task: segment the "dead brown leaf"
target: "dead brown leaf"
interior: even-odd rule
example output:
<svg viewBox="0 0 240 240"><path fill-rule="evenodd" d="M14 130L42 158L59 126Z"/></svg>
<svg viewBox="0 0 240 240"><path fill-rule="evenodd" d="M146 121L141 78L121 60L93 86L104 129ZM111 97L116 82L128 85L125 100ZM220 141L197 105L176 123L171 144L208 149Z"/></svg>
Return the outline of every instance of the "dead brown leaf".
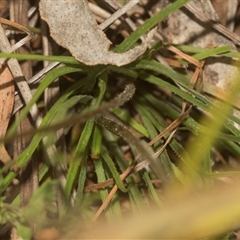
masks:
<svg viewBox="0 0 240 240"><path fill-rule="evenodd" d="M0 73L0 127L0 137L2 138L5 136L8 126L12 112L14 103L14 89L15 89L12 75L11 73L6 65L5 65L1 68ZM6 163L11 160L11 158L5 148L4 144L0 144L0 160L4 163Z"/></svg>

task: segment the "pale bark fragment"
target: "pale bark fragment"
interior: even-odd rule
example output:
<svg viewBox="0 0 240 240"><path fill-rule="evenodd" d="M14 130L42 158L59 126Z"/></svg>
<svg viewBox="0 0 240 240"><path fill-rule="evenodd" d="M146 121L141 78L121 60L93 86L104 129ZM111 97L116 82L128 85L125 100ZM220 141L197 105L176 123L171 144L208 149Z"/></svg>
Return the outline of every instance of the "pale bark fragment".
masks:
<svg viewBox="0 0 240 240"><path fill-rule="evenodd" d="M104 33L99 27L93 14L90 10L86 0L73 0L57 1L41 0L39 5L41 17L48 23L51 35L58 44L69 50L74 57L79 61L88 65L109 64L120 66L128 64L132 62L145 52L153 36L153 31L149 32L146 38L142 44L124 53L116 53L109 51L109 48L111 43Z"/></svg>

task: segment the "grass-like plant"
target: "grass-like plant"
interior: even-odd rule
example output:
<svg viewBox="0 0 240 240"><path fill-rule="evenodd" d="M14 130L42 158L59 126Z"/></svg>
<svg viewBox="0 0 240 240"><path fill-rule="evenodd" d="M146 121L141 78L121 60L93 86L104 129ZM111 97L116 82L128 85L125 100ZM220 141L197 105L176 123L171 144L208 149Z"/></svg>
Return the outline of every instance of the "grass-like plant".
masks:
<svg viewBox="0 0 240 240"><path fill-rule="evenodd" d="M57 142L57 130L64 128L64 135L68 140L68 152L55 152L39 166L39 187L26 206L20 208L20 198L18 194L11 204L5 202L4 192L19 174L9 168L8 164L0 170L0 189L2 196L0 200L0 222L3 226L7 222L16 227L20 236L24 239L31 239L33 234L29 224L34 222L36 234L41 234L44 229L57 229L60 239L108 238L187 239L201 238L206 239L232 239L234 230L239 229L239 172L233 169L219 171L212 168L216 149L222 149L237 159L240 155L240 132L233 123L240 124L240 120L231 112L237 100L239 89L238 78L235 82L233 89L220 104L206 96L190 83L192 75L177 69L167 67L154 60L154 53L166 49L167 45L153 44L152 48L136 61L126 66L120 67L99 65L92 67L86 66L67 56L44 56L29 54L16 54L0 53L0 57L41 61L45 60L62 62L63 66L51 70L40 82L31 100L23 109L20 116L11 125L6 136L0 141L7 143L17 138L32 135L32 140L26 148L13 162L22 169L29 161L34 152L40 149L46 151ZM38 103L46 88L58 77L64 82L63 76L74 74L75 82L61 91L61 95L45 115L41 124L37 129L18 135L16 130L20 123L26 116L34 103ZM188 1L178 0L148 20L120 44L114 51L123 52L131 48L141 36ZM211 49L203 49L186 46L174 46L198 61L217 56L240 58L239 53L233 53L228 46ZM51 171L61 166L67 177L63 185L59 179L52 176ZM163 132L161 139L150 145L149 142ZM192 107L187 114L183 108L185 104ZM58 214L57 218L49 218L50 214ZM161 151L160 155L153 154ZM186 63L186 60L178 60Z"/></svg>

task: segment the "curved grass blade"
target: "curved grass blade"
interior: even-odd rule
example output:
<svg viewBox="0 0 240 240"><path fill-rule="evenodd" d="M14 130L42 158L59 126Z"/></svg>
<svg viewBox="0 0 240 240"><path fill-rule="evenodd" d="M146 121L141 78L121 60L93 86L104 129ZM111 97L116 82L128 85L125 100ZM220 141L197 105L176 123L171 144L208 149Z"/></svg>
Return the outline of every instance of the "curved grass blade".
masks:
<svg viewBox="0 0 240 240"><path fill-rule="evenodd" d="M105 175L105 171L102 163L101 158L95 161L94 160L94 164L97 176L98 182L104 182L106 179ZM114 219L113 216L112 210L111 208L111 204L109 204L105 209L105 213L108 220L110 222ZM100 191L100 195L103 203L108 196L108 190L106 189L101 189Z"/></svg>
<svg viewBox="0 0 240 240"><path fill-rule="evenodd" d="M147 172L144 172L143 177L144 180L151 194L153 199L158 206L161 207L163 204L158 196L154 187L149 176Z"/></svg>
<svg viewBox="0 0 240 240"><path fill-rule="evenodd" d="M79 62L74 58L69 56L48 56L36 54L29 54L11 53L0 53L0 57L5 58L14 58L20 60L29 60L42 61L57 62L61 62L61 63L77 65L79 67L83 69L83 71L87 71L91 68Z"/></svg>
<svg viewBox="0 0 240 240"><path fill-rule="evenodd" d="M72 94L78 89L82 87L85 83L86 79L82 79L82 80L76 83L65 92L62 95L58 100L51 108L43 119L41 125L39 126L48 126L55 114L57 110L58 110L62 103L64 103L68 98ZM33 153L39 145L42 139L44 138L45 134L36 134L31 141L27 148L18 156L17 161L17 166L21 168L22 167L24 166L32 155ZM4 179L4 188L5 190L17 174L16 172L10 171L6 177Z"/></svg>
<svg viewBox="0 0 240 240"><path fill-rule="evenodd" d="M123 52L126 51L132 47L134 43L136 43L139 38L143 35L149 30L155 26L161 21L169 15L178 9L184 6L189 0L177 0L164 9L163 9L158 13L149 19L145 21L146 22L135 31L127 38L116 48L115 47L115 51L119 52Z"/></svg>
<svg viewBox="0 0 240 240"><path fill-rule="evenodd" d="M65 66L53 70L49 73L48 73L40 84L29 103L23 108L19 117L11 126L8 132L7 136L12 135L16 132L17 128L20 124L22 120L26 117L31 107L36 103L43 93L48 86L57 78L63 75L75 72L80 72L83 70L79 68L67 67L69 66Z"/></svg>
<svg viewBox="0 0 240 240"><path fill-rule="evenodd" d="M105 138L107 143L108 149L111 149L111 154L113 154L116 160L121 171L122 172L124 172L126 169L128 165L126 160L116 140L116 136L114 136L111 132L104 129L103 133L104 137ZM137 185L135 184L134 179L135 178L129 177L125 179L126 182L129 186L129 192L128 190L129 197L131 200L135 202L136 207L139 211L139 213L143 207L144 209L144 201L141 194L139 189Z"/></svg>
<svg viewBox="0 0 240 240"><path fill-rule="evenodd" d="M122 180L121 179L113 161L109 155L105 147L103 146L102 145L101 151L101 155L103 159L106 163L115 181L118 186L118 187L122 192L126 192L128 191L125 187Z"/></svg>
<svg viewBox="0 0 240 240"><path fill-rule="evenodd" d="M140 124L133 118L124 110L119 108L116 108L111 111L116 116L123 121L128 125L130 126L144 136L147 137L149 136L148 132L145 127L141 124Z"/></svg>
<svg viewBox="0 0 240 240"><path fill-rule="evenodd" d="M103 116L96 118L96 122L118 136L119 136L124 139L124 141L128 142L131 146L136 148L138 153L140 154L151 163L157 177L163 181L167 180L166 179L165 173L161 166L157 165L156 167L156 164L154 160L147 150L146 150L135 136L124 126L115 122L112 120L108 118L104 118Z"/></svg>
<svg viewBox="0 0 240 240"><path fill-rule="evenodd" d="M69 197L74 187L78 172L79 172L79 168L83 159L84 155L86 158L87 154L87 150L89 143L90 138L92 134L94 126L94 118L93 118L89 120L88 120L85 125L73 155L73 159L70 164L67 176L67 179L65 189L66 196ZM93 99L89 108L84 111L90 111L98 108L99 104L100 105L105 93L106 89L106 79L101 79L100 77L98 84L100 91L97 99Z"/></svg>
<svg viewBox="0 0 240 240"><path fill-rule="evenodd" d="M58 129L72 126L73 124L77 124L85 122L89 119L94 117L109 110L109 109L123 105L125 102L129 101L135 92L135 88L134 85L130 84L125 86L125 90L121 93L115 98L109 102L97 108L84 113L76 114L75 116L71 117L70 118L59 123L54 124L50 126L45 127L40 127L37 129L22 133L21 135L16 135L18 134L8 136L3 139L0 139L0 143L3 142L7 143L13 139L19 138L20 137L32 135L38 133L44 133L48 131L53 131L58 130Z"/></svg>

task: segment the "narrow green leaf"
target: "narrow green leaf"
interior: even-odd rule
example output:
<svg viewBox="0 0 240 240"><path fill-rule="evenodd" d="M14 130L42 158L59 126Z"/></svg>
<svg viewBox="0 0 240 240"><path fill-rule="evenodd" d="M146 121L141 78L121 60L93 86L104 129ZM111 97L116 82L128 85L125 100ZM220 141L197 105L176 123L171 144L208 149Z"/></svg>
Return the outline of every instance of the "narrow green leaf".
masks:
<svg viewBox="0 0 240 240"><path fill-rule="evenodd" d="M91 151L91 155L92 159L98 159L100 155L101 151L102 139L102 135L101 130L99 126L95 125L94 127L92 143Z"/></svg>
<svg viewBox="0 0 240 240"><path fill-rule="evenodd" d="M145 136L145 137L149 137L148 132L144 126L136 121L135 119L130 116L130 114L128 114L125 110L118 108L116 108L111 111L120 119L126 123L126 125L129 125L141 134Z"/></svg>
<svg viewBox="0 0 240 240"><path fill-rule="evenodd" d="M86 153L90 138L92 134L94 126L94 118L88 120L85 125L77 145L74 154L73 160L70 165L67 177L65 192L67 196L70 196L72 190L73 190L77 176L78 173L84 156L86 156ZM93 99L91 103L91 105L88 109L88 111L94 109L96 109L100 104L104 96L106 89L106 81L101 78L100 78L98 83L99 89L100 91L97 99ZM86 113L87 109L85 109Z"/></svg>
<svg viewBox="0 0 240 240"><path fill-rule="evenodd" d="M99 159L94 161L95 170L97 175L98 182L104 182L106 179L105 174L105 170L102 163L102 159L101 158ZM111 205L110 203L106 209L105 208L105 213L108 220L110 222L114 219L113 217ZM102 202L104 202L106 199L108 195L108 190L106 189L100 189L100 194Z"/></svg>
<svg viewBox="0 0 240 240"><path fill-rule="evenodd" d="M144 180L154 200L156 204L160 207L162 207L163 204L158 196L154 187L149 176L147 172L144 172L143 177Z"/></svg>
<svg viewBox="0 0 240 240"><path fill-rule="evenodd" d="M130 163L127 163L125 158L116 140L116 136L115 136L110 132L106 130L104 131L103 132L105 140L106 138L108 148L113 156L116 158L116 162L118 165L122 173L123 172L124 172L129 164ZM138 186L135 184L134 179L133 177L129 177L125 179L125 180L130 187L129 188L128 194L130 199L135 202L137 210L138 208L139 210L140 211L143 207L144 209L144 201L139 190Z"/></svg>
<svg viewBox="0 0 240 240"><path fill-rule="evenodd" d="M84 197L84 191L86 179L87 169L87 157L86 152L82 159L82 163L80 167L80 171L78 181L78 185L76 197L76 206L79 206L81 204Z"/></svg>
<svg viewBox="0 0 240 240"><path fill-rule="evenodd" d="M161 21L169 15L178 9L184 6L189 0L178 0L176 1L160 11L160 12L156 14L152 17L150 19L146 20L144 24L141 26L135 31L118 46L115 50L116 51L120 52L124 52L131 48L133 45L133 44L137 42L137 40L149 30L155 26Z"/></svg>
<svg viewBox="0 0 240 240"><path fill-rule="evenodd" d="M230 46L224 46L220 47L211 49L205 49L200 53L196 53L198 54L193 55L193 59L194 58L198 60L201 60L206 58L218 55L224 53L228 52L232 49L231 48Z"/></svg>
<svg viewBox="0 0 240 240"><path fill-rule="evenodd" d="M61 62L61 63L77 65L79 67L84 69L84 71L88 71L89 67L84 65L79 62L74 58L69 56L47 56L36 54L29 54L11 53L0 53L0 57L5 58L14 58L20 60L27 60L44 61Z"/></svg>
<svg viewBox="0 0 240 240"><path fill-rule="evenodd" d="M209 110L210 103L209 100L206 100L206 103L209 102L209 105L195 99L188 94L170 84L166 82L161 79L154 76L146 73L143 73L139 76L144 80L153 83L172 91L184 99L205 110L208 111L213 108L212 106ZM240 141L240 131L229 121L224 124L224 126L237 136L234 136L229 134L225 134L221 133L218 136L219 138L228 140L238 142ZM183 123L188 125L195 133L201 132L207 135L211 135L211 129L209 129L201 125L194 120L190 118L189 118ZM153 105L161 110L162 112L164 108L168 114L172 115L172 118L175 119L178 115L179 117L179 113L173 109L169 108L170 107L165 104L160 102L159 105ZM240 123L240 119L238 119L230 114L228 119L235 121L236 123ZM215 112L219 114L220 112L221 114L221 109L218 107L214 105L214 113ZM161 108L159 108L160 106L161 104ZM173 114L174 112L174 116L173 118Z"/></svg>
<svg viewBox="0 0 240 240"><path fill-rule="evenodd" d="M121 180L118 172L113 161L109 155L105 147L103 146L102 145L101 151L101 155L103 159L106 163L116 183L121 191L125 192L129 191L125 188L123 181Z"/></svg>
<svg viewBox="0 0 240 240"><path fill-rule="evenodd" d="M65 92L62 95L58 100L51 108L43 119L43 120L40 126L48 126L50 122L54 116L56 112L61 105L63 103L64 103L69 96L84 85L85 83L85 79L82 79L82 80L76 83ZM30 143L24 151L18 156L17 161L17 166L21 168L21 167L25 165L32 155L33 153L39 145L41 141L45 136L46 135L41 133L39 134L35 134L33 138ZM16 172L10 171L4 179L4 189L6 189L11 182L16 176Z"/></svg>
<svg viewBox="0 0 240 240"><path fill-rule="evenodd" d="M65 191L67 197L70 197L71 191L72 191L74 187L76 182L75 182L78 176L79 170L85 156L86 156L86 152L90 137L91 136L94 125L94 119L91 119L87 121L83 129L81 136L79 140L76 148L74 152L73 158L70 164L69 169L67 174L67 178L66 182ZM94 98L93 102L97 101Z"/></svg>
<svg viewBox="0 0 240 240"><path fill-rule="evenodd" d="M121 209L122 207L120 203L120 200L118 192L116 192L113 197L111 203L112 211L113 215L113 219L119 220L120 219L122 220L123 218L122 213L122 209Z"/></svg>
<svg viewBox="0 0 240 240"><path fill-rule="evenodd" d="M60 68L58 68L53 70L45 76L45 77L41 82L36 91L32 97L29 103L23 108L19 117L11 126L8 132L8 136L9 135L13 134L16 130L21 121L26 117L31 107L36 103L43 93L46 88L57 78L65 74L76 72L80 72L83 70L82 69L64 66Z"/></svg>

